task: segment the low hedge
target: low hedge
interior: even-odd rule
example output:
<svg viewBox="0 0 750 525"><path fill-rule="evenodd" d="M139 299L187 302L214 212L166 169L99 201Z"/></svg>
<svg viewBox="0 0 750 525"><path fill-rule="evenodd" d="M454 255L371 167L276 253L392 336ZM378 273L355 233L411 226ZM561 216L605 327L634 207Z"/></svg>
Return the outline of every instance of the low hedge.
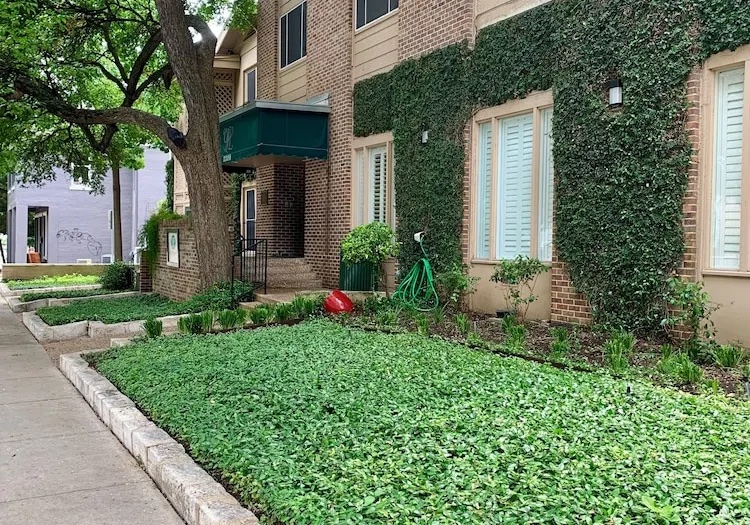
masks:
<svg viewBox="0 0 750 525"><path fill-rule="evenodd" d="M297 325L218 335L162 338L91 356L96 367L160 425L188 446L196 461L220 476L245 504L260 511L269 524L425 524L632 523L647 524L750 523L750 432L750 406L718 398L698 397L600 375L566 371L515 359L508 359L413 334L390 335L360 331L319 320Z"/></svg>
<svg viewBox="0 0 750 525"><path fill-rule="evenodd" d="M86 285L95 285L100 283L100 276L91 275L87 276L76 274L68 274L61 276L44 276L39 278L24 280L11 280L4 283L12 290L24 289L45 288Z"/></svg>

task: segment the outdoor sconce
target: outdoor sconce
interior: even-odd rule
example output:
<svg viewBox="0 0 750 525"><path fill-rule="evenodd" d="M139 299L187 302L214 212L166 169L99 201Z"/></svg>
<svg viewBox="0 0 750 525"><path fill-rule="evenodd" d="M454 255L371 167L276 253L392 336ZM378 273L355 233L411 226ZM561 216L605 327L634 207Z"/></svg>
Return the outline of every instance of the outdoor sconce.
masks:
<svg viewBox="0 0 750 525"><path fill-rule="evenodd" d="M422 144L426 144L428 142L429 138L429 131L427 130L425 130L422 132L421 139Z"/></svg>
<svg viewBox="0 0 750 525"><path fill-rule="evenodd" d="M623 94L622 81L619 79L614 79L609 82L608 87L608 108L611 109L619 108L623 106Z"/></svg>

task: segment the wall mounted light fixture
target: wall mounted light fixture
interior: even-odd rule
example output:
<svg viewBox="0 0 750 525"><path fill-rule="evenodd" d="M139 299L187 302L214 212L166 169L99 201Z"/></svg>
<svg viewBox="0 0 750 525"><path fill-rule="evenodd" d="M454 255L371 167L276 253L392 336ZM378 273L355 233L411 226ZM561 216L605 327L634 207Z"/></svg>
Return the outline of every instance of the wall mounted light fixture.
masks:
<svg viewBox="0 0 750 525"><path fill-rule="evenodd" d="M429 132L428 130L424 130L422 133L421 140L422 144L426 144L428 142L429 138Z"/></svg>
<svg viewBox="0 0 750 525"><path fill-rule="evenodd" d="M610 109L619 108L623 106L623 87L621 79L614 79L609 82L608 87L608 106Z"/></svg>

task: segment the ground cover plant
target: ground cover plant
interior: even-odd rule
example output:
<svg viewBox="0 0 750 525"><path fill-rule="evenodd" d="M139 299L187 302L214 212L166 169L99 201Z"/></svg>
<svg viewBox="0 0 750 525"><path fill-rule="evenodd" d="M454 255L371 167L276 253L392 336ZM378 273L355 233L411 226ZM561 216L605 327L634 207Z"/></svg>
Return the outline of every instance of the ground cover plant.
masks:
<svg viewBox="0 0 750 525"><path fill-rule="evenodd" d="M174 315L212 311L217 311L230 308L233 302L228 283L217 285L182 302L176 302L157 295L147 295L108 299L94 299L77 301L73 304L41 308L36 312L42 320L50 325L58 325L87 320L104 322L108 324ZM250 289L245 283L235 283L235 296L247 297L253 295Z"/></svg>
<svg viewBox="0 0 750 525"><path fill-rule="evenodd" d="M150 417L184 443L203 466L219 475L244 503L260 511L266 523L300 524L391 523L527 524L636 523L650 524L747 523L750 518L750 433L750 406L715 396L693 396L639 382L626 382L607 375L564 371L518 359L505 358L413 333L391 334L364 331L316 319L291 327L277 327L215 335L165 337L90 356L99 370L142 407Z"/></svg>
<svg viewBox="0 0 750 525"><path fill-rule="evenodd" d="M38 278L26 280L11 280L5 282L9 289L13 290L24 289L47 288L67 286L90 285L99 284L100 276L86 276L78 274L69 274L60 276L45 276Z"/></svg>
<svg viewBox="0 0 750 525"><path fill-rule="evenodd" d="M54 299L71 298L90 297L102 295L109 295L122 292L118 290L109 290L102 288L98 288L94 289L84 289L64 291L32 292L23 293L20 297L21 302L28 302L43 299Z"/></svg>

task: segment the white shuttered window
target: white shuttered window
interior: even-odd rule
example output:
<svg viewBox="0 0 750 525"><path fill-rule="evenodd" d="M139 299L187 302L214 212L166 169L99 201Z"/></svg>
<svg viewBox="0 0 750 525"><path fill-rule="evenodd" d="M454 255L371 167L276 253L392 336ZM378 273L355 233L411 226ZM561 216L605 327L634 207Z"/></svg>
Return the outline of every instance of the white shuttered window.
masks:
<svg viewBox="0 0 750 525"><path fill-rule="evenodd" d="M710 266L715 269L740 270L740 245L742 182L743 171L742 167L744 92L744 65L743 67L718 73L716 80L716 95L715 150L713 193L713 212L712 216Z"/></svg>
<svg viewBox="0 0 750 525"><path fill-rule="evenodd" d="M511 102L512 106L506 113L503 106L482 111L477 117L488 114L494 115L489 120L479 121L476 130L477 145L474 184L473 229L474 258L478 260L494 260L511 259L519 255L536 257L543 261L552 261L553 192L552 117L551 98L542 95L528 100ZM525 110L517 111L520 104L525 104Z"/></svg>
<svg viewBox="0 0 750 525"><path fill-rule="evenodd" d="M353 161L355 170L352 192L353 201L353 227L372 222L382 222L395 227L395 204L393 182L393 165L392 144L390 140L385 143L379 143L363 147L355 148Z"/></svg>

